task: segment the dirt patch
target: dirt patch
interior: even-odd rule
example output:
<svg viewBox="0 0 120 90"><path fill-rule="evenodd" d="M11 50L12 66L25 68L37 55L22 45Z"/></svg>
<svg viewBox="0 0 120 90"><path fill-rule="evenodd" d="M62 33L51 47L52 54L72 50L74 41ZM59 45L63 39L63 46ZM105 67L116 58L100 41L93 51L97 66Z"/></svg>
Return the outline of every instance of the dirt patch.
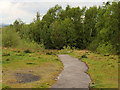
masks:
<svg viewBox="0 0 120 90"><path fill-rule="evenodd" d="M36 81L40 80L40 76L38 76L31 74L21 73L17 73L15 74L17 81L17 83L27 83Z"/></svg>

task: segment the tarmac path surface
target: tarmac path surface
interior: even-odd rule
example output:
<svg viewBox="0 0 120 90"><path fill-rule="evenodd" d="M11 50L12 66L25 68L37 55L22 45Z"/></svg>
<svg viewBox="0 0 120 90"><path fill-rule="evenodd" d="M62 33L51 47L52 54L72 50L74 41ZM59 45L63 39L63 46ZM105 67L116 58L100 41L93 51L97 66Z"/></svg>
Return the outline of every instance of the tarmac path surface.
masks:
<svg viewBox="0 0 120 90"><path fill-rule="evenodd" d="M76 58L74 58L68 55L58 55L58 56L62 62L64 67L63 71L62 71L58 77L58 78L55 84L52 85L51 88L84 88L88 89L89 88L89 84L91 81L90 76L86 73L85 73L88 69L87 65L83 62L79 60Z"/></svg>

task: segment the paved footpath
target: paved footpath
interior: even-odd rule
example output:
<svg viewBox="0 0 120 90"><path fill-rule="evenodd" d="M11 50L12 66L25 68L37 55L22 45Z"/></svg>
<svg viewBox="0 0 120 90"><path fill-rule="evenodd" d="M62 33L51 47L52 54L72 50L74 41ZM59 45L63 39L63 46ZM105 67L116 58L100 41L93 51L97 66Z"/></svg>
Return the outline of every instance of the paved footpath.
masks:
<svg viewBox="0 0 120 90"><path fill-rule="evenodd" d="M91 82L89 75L84 72L86 72L88 68L85 63L82 62L76 58L74 58L68 55L58 55L58 56L62 62L64 66L64 69L58 77L58 78L55 84L52 85L51 88L87 88L89 87L89 83Z"/></svg>

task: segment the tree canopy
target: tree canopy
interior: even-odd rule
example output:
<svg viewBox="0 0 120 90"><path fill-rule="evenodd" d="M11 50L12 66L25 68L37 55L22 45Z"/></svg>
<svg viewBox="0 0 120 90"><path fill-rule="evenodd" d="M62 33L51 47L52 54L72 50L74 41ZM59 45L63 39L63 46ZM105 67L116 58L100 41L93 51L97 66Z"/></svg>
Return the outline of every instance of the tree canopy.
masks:
<svg viewBox="0 0 120 90"><path fill-rule="evenodd" d="M44 44L45 48L48 49L61 49L65 46L69 46L72 48L74 47L80 49L90 49L90 50L99 52L104 53L120 53L120 7L120 2L105 2L107 3L103 3L103 5L98 7L94 6L89 8L83 7L84 8L76 7L70 7L68 4L64 11L61 6L57 5L49 9L47 13L45 14L41 20L40 19L40 13L38 12L37 11L36 18L32 23L28 24L23 23L21 20L15 20L14 24L11 26L8 27L12 28L20 35L21 39L24 39L36 42L39 44Z"/></svg>

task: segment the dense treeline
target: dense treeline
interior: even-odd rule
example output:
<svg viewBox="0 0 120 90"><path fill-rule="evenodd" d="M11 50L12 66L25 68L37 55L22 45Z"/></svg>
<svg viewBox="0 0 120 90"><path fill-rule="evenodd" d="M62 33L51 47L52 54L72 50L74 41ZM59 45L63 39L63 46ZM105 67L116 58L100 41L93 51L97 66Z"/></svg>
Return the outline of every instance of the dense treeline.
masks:
<svg viewBox="0 0 120 90"><path fill-rule="evenodd" d="M115 53L115 54L120 52L120 6L120 2L105 2L107 3L103 3L103 5L98 7L94 6L89 8L83 7L84 8L76 7L70 7L68 4L65 10L64 9L63 10L61 6L57 5L54 7L49 9L47 13L43 16L42 20L40 20L40 15L38 11L36 17L33 22L28 25L24 23L20 20L17 20L13 23L14 24L9 26L10 30L15 30L19 35L21 39L27 40L38 43L39 45L43 44L46 49L62 49L65 45L66 47L68 46L72 48L84 49L88 49L94 51L96 51L102 53Z"/></svg>

